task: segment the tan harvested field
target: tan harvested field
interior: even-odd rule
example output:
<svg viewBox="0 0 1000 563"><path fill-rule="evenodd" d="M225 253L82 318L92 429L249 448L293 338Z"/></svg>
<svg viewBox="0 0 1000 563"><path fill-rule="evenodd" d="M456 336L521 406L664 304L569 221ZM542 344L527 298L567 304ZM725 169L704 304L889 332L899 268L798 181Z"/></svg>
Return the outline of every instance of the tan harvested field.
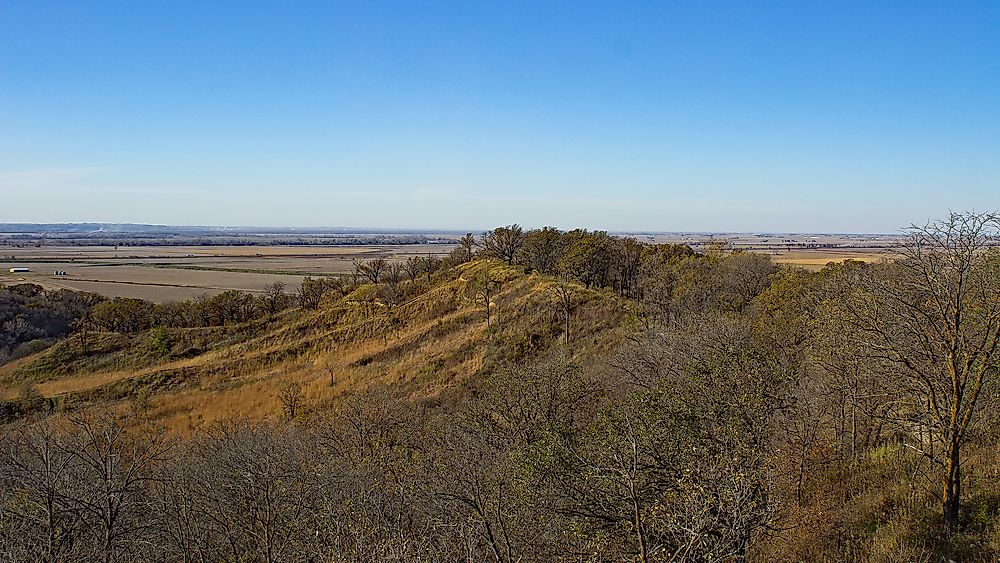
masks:
<svg viewBox="0 0 1000 563"><path fill-rule="evenodd" d="M715 244L729 250L744 250L770 255L774 262L802 267L811 270L820 270L829 262L840 262L847 259L871 262L893 257L893 247L901 241L900 235L862 234L813 234L779 233L771 234L749 233L674 233L670 234L640 234L636 237L647 242L686 244L699 251L707 251Z"/></svg>
<svg viewBox="0 0 1000 563"><path fill-rule="evenodd" d="M83 266L59 264L32 264L32 273L12 275L6 272L9 266L2 264L4 274L0 272L0 284L25 283L35 283L48 288L59 288L93 292L112 297L125 297L140 298L158 302L176 301L193 298L203 295L214 295L230 289L259 292L275 281L285 282L287 291L293 291L298 288L304 276L288 275L275 275L247 272L209 271L174 268L135 266ZM51 273L56 269L67 271L66 275L55 276Z"/></svg>
<svg viewBox="0 0 1000 563"><path fill-rule="evenodd" d="M892 251L873 249L869 250L855 249L804 249L772 253L772 259L778 263L799 266L809 270L820 270L827 264L831 262L841 262L848 259L866 262L874 262L893 257Z"/></svg>
<svg viewBox="0 0 1000 563"><path fill-rule="evenodd" d="M161 303L174 302L197 298L201 296L210 296L220 293L224 290L199 287L157 286L119 282L120 283L109 282L28 280L48 288L67 289L97 293L110 297L136 298Z"/></svg>
<svg viewBox="0 0 1000 563"><path fill-rule="evenodd" d="M89 291L113 297L134 297L159 302L168 302L215 294L231 289L259 292L275 282L283 282L289 292L296 290L305 276L348 274L353 270L354 261L382 257L392 260L403 260L411 256L443 256L454 248L449 244L325 246L141 246L130 247L86 246L48 246L0 249L0 284L36 283L46 287ZM7 271L14 266L31 268L29 273L11 274ZM52 275L56 271L65 271L66 275Z"/></svg>

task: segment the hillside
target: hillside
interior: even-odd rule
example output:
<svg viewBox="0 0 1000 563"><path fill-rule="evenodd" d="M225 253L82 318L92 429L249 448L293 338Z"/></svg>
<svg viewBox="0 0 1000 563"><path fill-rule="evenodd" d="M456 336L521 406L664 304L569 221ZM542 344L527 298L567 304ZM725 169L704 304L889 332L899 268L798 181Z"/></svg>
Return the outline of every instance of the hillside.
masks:
<svg viewBox="0 0 1000 563"><path fill-rule="evenodd" d="M450 400L462 395L468 385L501 366L533 359L555 350L565 350L562 310L552 277L524 273L524 269L478 260L438 274L432 281L403 282L406 299L395 304L386 300L372 284L361 285L343 297L327 300L316 310L293 308L266 319L219 327L153 329L139 334L93 332L77 333L41 352L0 367L0 378L7 400L15 401L29 384L47 403L43 408L65 411L91 407L121 407L138 404L150 418L178 431L234 416L271 419L283 411L278 395L287 384L301 385L305 409L320 408L339 397L375 386L391 384L404 389L411 397ZM568 354L579 361L590 361L608 354L619 341L628 305L610 291L590 290L572 283L571 341ZM491 298L491 328L487 331L485 309L473 288L487 270L498 288Z"/></svg>
<svg viewBox="0 0 1000 563"><path fill-rule="evenodd" d="M23 525L31 532L9 546L9 554L58 553L64 561L127 552L143 559L394 561L994 561L1000 551L1000 496L997 448L1000 425L1000 261L995 215L956 214L912 234L894 261L829 263L817 271L774 264L768 256L719 248L703 254L682 245L647 245L597 232L499 227L477 242L470 234L449 257L359 261L352 277L306 278L292 300L278 285L258 296L236 291L174 304L70 295L22 285L0 292L7 364L0 367L5 423L0 430L0 531ZM89 546L106 515L91 499L111 485L120 492L122 518L106 526L124 540ZM54 493L59 517L93 521L48 545L41 539L63 531L39 509ZM926 307L932 303L957 303L961 316ZM953 239L966 241L958 250L939 250ZM942 363L942 349L963 362ZM122 472L107 476L107 462Z"/></svg>

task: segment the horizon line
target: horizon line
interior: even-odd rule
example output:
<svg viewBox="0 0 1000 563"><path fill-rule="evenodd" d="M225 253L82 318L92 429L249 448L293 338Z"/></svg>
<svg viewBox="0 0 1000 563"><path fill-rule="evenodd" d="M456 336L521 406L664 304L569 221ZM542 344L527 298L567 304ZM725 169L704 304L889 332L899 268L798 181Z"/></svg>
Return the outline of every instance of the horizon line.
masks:
<svg viewBox="0 0 1000 563"><path fill-rule="evenodd" d="M264 231L270 229L313 231L341 231L336 234L367 234L373 232L384 234L482 234L497 227L482 229L435 227L401 227L325 226L263 225L214 225L89 221L78 221L56 222L7 221L0 223L0 232L6 226L32 226L49 227L72 226L121 226L187 229L226 230L237 231L243 229L254 231ZM807 235L836 235L903 236L903 232L855 231L836 231L830 230L816 231L764 229L760 230L645 230L594 229L583 227L574 227L594 231L602 231L612 234L635 235L757 235L768 234ZM31 230L3 234L33 234ZM523 227L527 231L541 227ZM562 231L573 230L554 227ZM267 233L248 233L243 234L268 234Z"/></svg>

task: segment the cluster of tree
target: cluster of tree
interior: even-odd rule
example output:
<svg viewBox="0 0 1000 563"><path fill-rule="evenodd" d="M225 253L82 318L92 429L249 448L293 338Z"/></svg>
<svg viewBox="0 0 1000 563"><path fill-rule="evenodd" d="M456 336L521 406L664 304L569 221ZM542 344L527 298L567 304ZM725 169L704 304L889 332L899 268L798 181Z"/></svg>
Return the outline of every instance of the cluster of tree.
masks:
<svg viewBox="0 0 1000 563"><path fill-rule="evenodd" d="M409 291L418 290L416 283L423 280L430 283L435 272L452 267L455 263L450 260L443 260L430 254L426 256L411 256L402 261L383 258L356 261L350 276L336 276L316 278L308 277L304 279L297 296L298 305L307 309L317 309L327 296L343 297L354 291L361 284L369 283L379 287L380 291L377 295L386 303L391 304L398 302L405 294L400 285L405 281L410 282Z"/></svg>
<svg viewBox="0 0 1000 563"><path fill-rule="evenodd" d="M590 231L579 229L564 231L551 227L526 231L516 224L493 229L478 239L469 233L461 239L453 257L460 260L471 260L476 254L497 259L509 265L518 265L537 272L576 281L588 288L612 288L624 296L641 299L645 284L667 266L675 266L686 260L694 262L701 257L685 244L644 244L633 237L614 237L603 231ZM765 270L772 268L768 260L747 252L742 259L748 261L757 260L759 268ZM764 271L764 281L771 271Z"/></svg>
<svg viewBox="0 0 1000 563"><path fill-rule="evenodd" d="M0 439L0 554L4 559L64 561L227 560L235 561L550 560L565 557L587 561L742 558L774 513L764 466L772 410L768 405L777 372L766 354L747 353L731 359L716 345L713 365L695 374L668 363L642 372L642 381L631 381L624 370L610 378L598 378L561 359L496 373L476 397L455 410L419 403L379 390L350 398L330 415L287 426L235 422L216 426L183 443L171 442L140 422L110 416L10 426ZM677 337L711 341L717 327L704 325ZM726 326L727 336L746 333L746 327Z"/></svg>
<svg viewBox="0 0 1000 563"><path fill-rule="evenodd" d="M243 323L276 314L291 305L293 298L285 292L284 283L276 282L261 294L255 294L238 290L228 290L211 297L203 296L194 299L161 304L134 298L116 298L103 301L96 305L83 320L86 328L111 332L130 333L142 332L157 327L184 328L218 326Z"/></svg>
<svg viewBox="0 0 1000 563"><path fill-rule="evenodd" d="M805 368L797 416L789 425L797 429L800 457L799 482L806 472L807 450L830 444L832 459L854 459L873 448L893 443L908 450L920 464L913 479L934 479L946 533L959 531L963 478L963 448L971 442L988 443L995 438L1000 406L1000 215L989 213L952 213L947 219L911 229L895 260L872 264L852 262L829 266L815 276L789 270L776 279L759 305L766 311L761 320L772 326L776 345L800 351ZM914 482L914 489L929 483Z"/></svg>
<svg viewBox="0 0 1000 563"><path fill-rule="evenodd" d="M417 256L408 257L405 261L392 261L382 258L355 262L352 278L354 283L367 282L375 284L384 283L389 285L396 286L404 280L414 283L424 276L430 281L432 274L444 267L449 267L453 265L434 256L429 254L425 257Z"/></svg>
<svg viewBox="0 0 1000 563"><path fill-rule="evenodd" d="M678 343L675 336L716 317L750 323L752 340L717 331L714 339L726 344L729 357L766 350L778 358L750 381L786 381L784 387L769 386L769 398L756 409L781 419L780 432L770 432L767 443L779 445L784 454L769 460L770 478L782 483L781 492L793 502L804 503L803 488L815 468L838 464L850 471L855 461L874 449L889 447L910 454L912 492L936 487L945 536L960 530L963 489L963 450L968 443L983 445L994 439L1000 411L1000 217L991 213L951 213L946 220L910 228L895 260L872 264L846 262L813 274L794 269L778 270L765 256L743 253L695 255L677 247L655 246L642 248L634 294L645 307L651 339L619 367L635 375L654 366L684 365L674 376L709 369L719 361L710 359L711 337L694 347ZM510 243L519 239L516 228L507 227L501 236L487 236L483 251L510 262L519 260ZM470 256L472 247L468 238L458 251ZM676 350L687 350L687 359L674 357ZM711 382L697 389L713 389L718 383ZM783 370L795 377L776 377ZM699 404L694 394L684 400Z"/></svg>
<svg viewBox="0 0 1000 563"><path fill-rule="evenodd" d="M966 445L995 443L1000 392L1000 216L967 212L912 230L895 261L871 264L850 261L815 272L775 268L767 258L740 253L696 255L675 247L642 247L634 290L647 322L606 364L579 366L561 355L498 370L461 401L414 401L395 391L375 389L348 397L331 409L304 409L301 392L287 386L280 396L291 424L228 423L205 430L191 441L167 444L160 434L116 418L24 421L6 428L0 442L0 557L16 560L463 560L694 561L768 559L760 540L774 535L803 533L803 522L781 521L810 503L808 490L819 469L836 464L849 481L873 448L894 448L912 461L911 490L934 484L944 533L960 531ZM367 264L380 286L392 283L381 266ZM467 260L474 252L472 243L457 250ZM805 559L809 554L783 552L787 559Z"/></svg>
<svg viewBox="0 0 1000 563"><path fill-rule="evenodd" d="M45 343L68 334L92 311L94 307L102 302L103 298L95 294L61 290L47 291L37 284L19 284L0 288L0 364L34 351L39 343Z"/></svg>

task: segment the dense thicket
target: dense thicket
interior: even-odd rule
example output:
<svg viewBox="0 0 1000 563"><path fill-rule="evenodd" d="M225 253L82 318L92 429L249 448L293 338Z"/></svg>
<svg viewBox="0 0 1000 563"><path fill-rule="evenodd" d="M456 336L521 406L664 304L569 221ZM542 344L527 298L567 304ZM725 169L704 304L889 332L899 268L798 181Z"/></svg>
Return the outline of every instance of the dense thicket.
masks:
<svg viewBox="0 0 1000 563"><path fill-rule="evenodd" d="M501 260L509 265L519 265L533 271L577 281L587 287L612 288L626 297L637 297L644 266L650 271L666 261L675 261L696 256L688 245L660 244L642 244L634 237L614 237L603 231L590 231L578 229L565 232L551 227L526 231L515 224L488 231L477 242L481 255ZM453 258L462 259L461 253L466 252L462 247Z"/></svg>
<svg viewBox="0 0 1000 563"><path fill-rule="evenodd" d="M136 298L116 298L99 302L86 318L81 328L110 332L135 333L158 327L173 328L185 328L218 326L243 323L272 315L286 308L293 301L290 295L285 294L283 284L278 283L259 295L239 290L228 290L210 297L204 296L189 300L159 304Z"/></svg>
<svg viewBox="0 0 1000 563"><path fill-rule="evenodd" d="M78 322L87 316L92 309L104 299L94 294L62 290L46 290L35 284L19 284L0 288L0 364L41 349L55 338L63 337L76 328Z"/></svg>
<svg viewBox="0 0 1000 563"><path fill-rule="evenodd" d="M548 560L561 558L593 560L745 557L752 538L774 517L763 465L770 408L758 410L773 382L755 383L752 393L735 393L743 368L769 371L769 359L749 353L694 376L650 371L641 385L598 379L559 359L495 374L476 397L456 411L414 404L384 391L354 397L331 415L284 427L240 421L213 427L184 443L171 442L135 421L107 416L11 427L1 443L0 527L10 532L0 544L0 555L11 560L235 560L258 561ZM709 380L721 384L716 393L689 395ZM745 335L746 326L725 328Z"/></svg>

